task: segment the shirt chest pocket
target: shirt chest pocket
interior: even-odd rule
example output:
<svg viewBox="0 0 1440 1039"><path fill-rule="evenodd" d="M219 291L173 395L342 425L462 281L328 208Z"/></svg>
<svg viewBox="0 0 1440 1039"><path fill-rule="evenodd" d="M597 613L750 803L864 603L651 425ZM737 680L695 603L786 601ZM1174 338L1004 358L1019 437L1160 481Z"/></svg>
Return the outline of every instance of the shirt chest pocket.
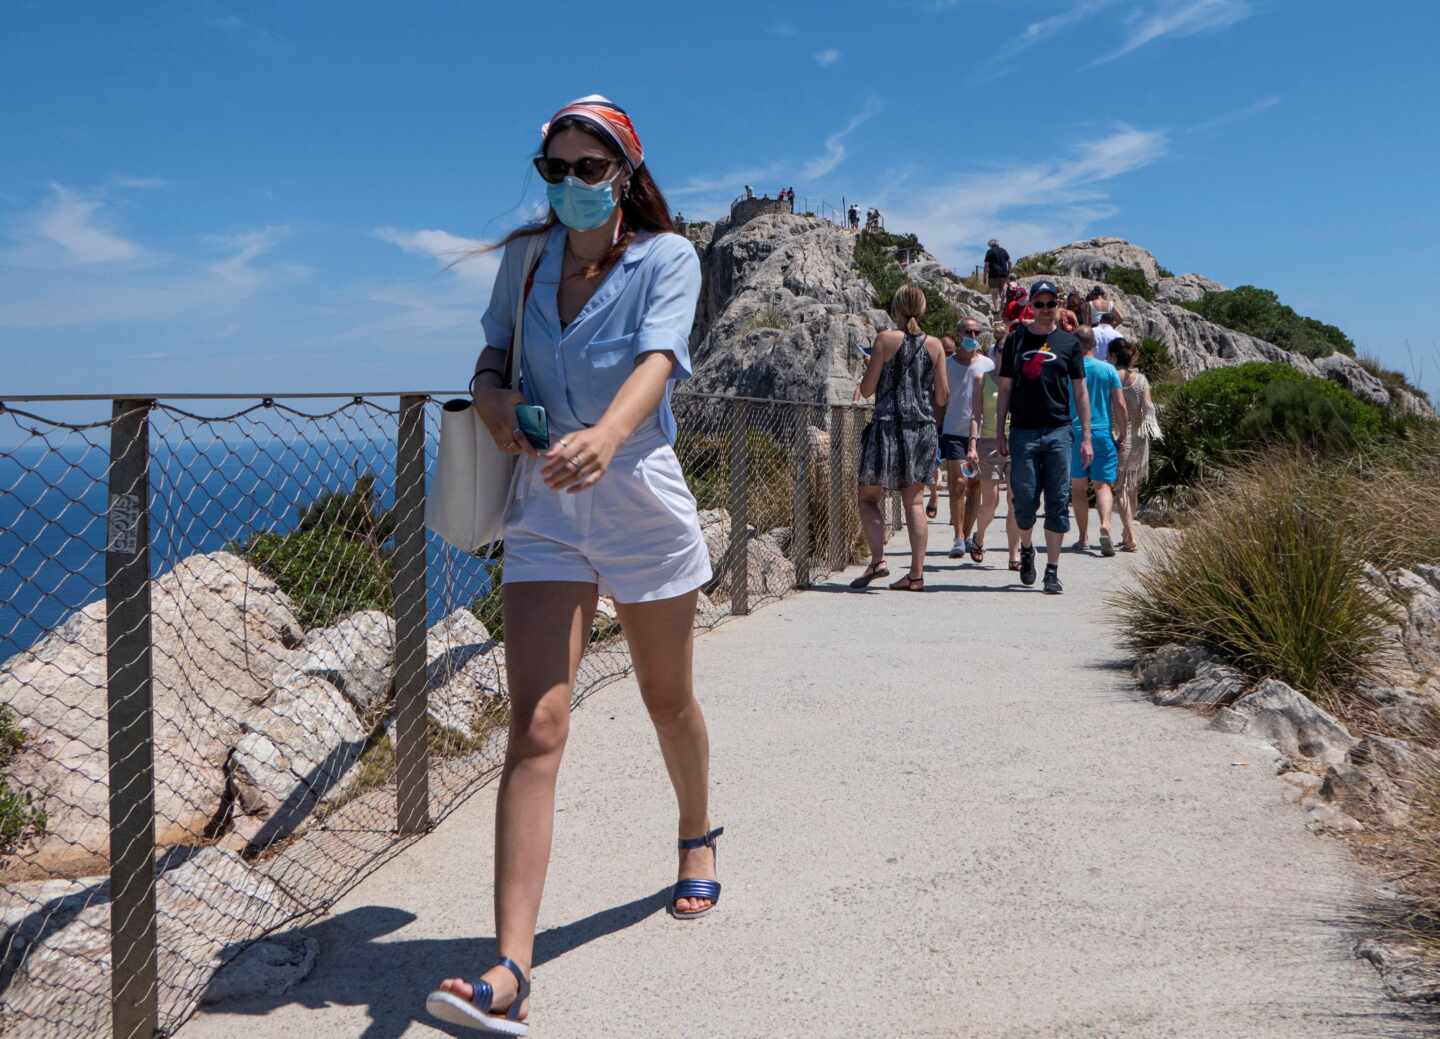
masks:
<svg viewBox="0 0 1440 1039"><path fill-rule="evenodd" d="M593 340L585 344L567 367L571 405L578 418L587 425L592 425L599 421L633 369L634 334Z"/></svg>

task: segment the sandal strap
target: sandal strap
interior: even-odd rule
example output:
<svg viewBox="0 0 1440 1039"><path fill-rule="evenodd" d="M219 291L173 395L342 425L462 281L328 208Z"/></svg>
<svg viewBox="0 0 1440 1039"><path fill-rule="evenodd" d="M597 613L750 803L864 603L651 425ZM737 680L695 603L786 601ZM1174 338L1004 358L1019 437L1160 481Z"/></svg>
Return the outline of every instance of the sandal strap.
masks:
<svg viewBox="0 0 1440 1039"><path fill-rule="evenodd" d="M692 850L702 847L709 847L713 850L715 846L715 839L724 834L724 827L719 827L700 837L678 840L678 846L680 850Z"/></svg>
<svg viewBox="0 0 1440 1039"><path fill-rule="evenodd" d="M490 1013L494 998L494 991L490 983L478 977L466 979L472 988L472 994L469 1001L483 1013Z"/></svg>
<svg viewBox="0 0 1440 1039"><path fill-rule="evenodd" d="M528 998L530 991L530 982L520 967L510 958L501 956L496 964L507 968L515 978L517 983L517 992L506 1014L506 1018L510 1020L517 1020L523 1003ZM490 999L493 1003L493 991ZM488 1005L485 1009L489 1011Z"/></svg>
<svg viewBox="0 0 1440 1039"><path fill-rule="evenodd" d="M682 898L703 899L714 903L718 901L722 885L717 881L694 879L688 879L676 882L672 894L672 903Z"/></svg>

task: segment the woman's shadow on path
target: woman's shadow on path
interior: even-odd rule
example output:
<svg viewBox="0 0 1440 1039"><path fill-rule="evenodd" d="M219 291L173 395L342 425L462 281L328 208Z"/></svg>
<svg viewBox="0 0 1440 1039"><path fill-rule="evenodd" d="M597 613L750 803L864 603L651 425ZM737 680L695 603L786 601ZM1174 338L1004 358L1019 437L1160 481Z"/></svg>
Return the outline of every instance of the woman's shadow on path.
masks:
<svg viewBox="0 0 1440 1039"><path fill-rule="evenodd" d="M457 1035L474 1034L450 1028L424 1014L424 999L444 977L473 977L483 972L494 961L495 937L379 941L415 921L415 914L393 907L365 906L272 936L271 941L308 936L320 946L312 974L285 995L246 998L215 1004L210 1013L259 1017L290 1003L317 1010L333 1005L368 1007L370 1022L359 1039L398 1039L418 1018L428 1026ZM534 966L538 967L585 944L635 925L664 908L670 889L668 885L656 893L537 934Z"/></svg>

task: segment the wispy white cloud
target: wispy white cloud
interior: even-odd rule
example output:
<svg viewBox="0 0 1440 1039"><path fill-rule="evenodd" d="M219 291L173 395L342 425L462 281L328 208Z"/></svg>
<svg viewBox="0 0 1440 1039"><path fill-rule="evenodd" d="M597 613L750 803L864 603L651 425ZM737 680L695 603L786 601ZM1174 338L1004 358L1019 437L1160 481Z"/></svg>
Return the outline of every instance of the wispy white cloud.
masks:
<svg viewBox="0 0 1440 1039"><path fill-rule="evenodd" d="M842 50L834 48L828 48L815 53L814 58L817 64L822 68L829 67L839 62L843 56Z"/></svg>
<svg viewBox="0 0 1440 1039"><path fill-rule="evenodd" d="M87 265L131 263L144 257L144 249L107 226L101 211L105 203L99 195L83 193L59 184L52 184L50 197L30 223L29 233L22 236L31 240L21 245L26 255L10 254L10 262L25 263L40 259L41 246L59 247L61 261Z"/></svg>
<svg viewBox="0 0 1440 1039"><path fill-rule="evenodd" d="M381 227L373 232L375 237L396 246L410 254L430 257L442 269L447 269L463 282L487 287L492 284L499 267L500 252L485 253L477 256L468 255L485 248L488 243L437 229L405 231L390 227Z"/></svg>
<svg viewBox="0 0 1440 1039"><path fill-rule="evenodd" d="M771 23L767 28L767 32L775 36L783 38L791 38L797 36L799 31L795 23L782 19Z"/></svg>
<svg viewBox="0 0 1440 1039"><path fill-rule="evenodd" d="M203 238L212 255L177 256L148 248L116 232L106 221L105 192L52 185L49 196L15 223L8 243L0 247L0 263L8 268L0 282L0 328L66 328L106 323L168 320L183 314L217 313L268 288L295 283L311 275L309 268L293 263L259 263L285 235L284 227L271 227Z"/></svg>
<svg viewBox="0 0 1440 1039"><path fill-rule="evenodd" d="M1210 130L1242 120L1259 114L1279 104L1283 98L1277 95L1272 95L1239 109L1218 115L1194 125L1187 132L1196 133Z"/></svg>
<svg viewBox="0 0 1440 1039"><path fill-rule="evenodd" d="M1117 48L1094 59L1086 67L1093 67L1117 60L1151 43L1166 37L1182 38L1229 27L1251 16L1254 12L1250 0L1161 0L1129 25L1127 35Z"/></svg>
<svg viewBox="0 0 1440 1039"><path fill-rule="evenodd" d="M787 167L782 162L772 162L762 166L748 167L714 175L693 177L677 187L665 190L668 197L683 198L735 193L743 189L745 185L757 185L782 177Z"/></svg>
<svg viewBox="0 0 1440 1039"><path fill-rule="evenodd" d="M908 185L903 196L888 206L890 225L921 228L927 247L941 257L956 263L962 255L983 245L989 237L999 237L1014 256L1074 240L1095 223L1118 212L1110 196L1108 182L1156 162L1167 152L1168 140L1165 133L1121 126L1075 149L1065 159L1043 162L1020 162L974 172L921 190Z"/></svg>
<svg viewBox="0 0 1440 1039"><path fill-rule="evenodd" d="M845 139L861 125L877 114L880 109L879 102L872 98L867 100L861 111L854 116L839 130L829 135L824 142L824 154L806 162L802 168L802 178L808 181L818 180L833 172L843 161L846 155Z"/></svg>

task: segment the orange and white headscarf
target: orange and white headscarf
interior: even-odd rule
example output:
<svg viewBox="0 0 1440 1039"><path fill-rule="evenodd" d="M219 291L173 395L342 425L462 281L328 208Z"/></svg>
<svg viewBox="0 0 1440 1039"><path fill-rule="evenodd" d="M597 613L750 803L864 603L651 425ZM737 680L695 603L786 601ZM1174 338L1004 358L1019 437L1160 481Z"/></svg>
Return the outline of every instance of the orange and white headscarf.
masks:
<svg viewBox="0 0 1440 1039"><path fill-rule="evenodd" d="M632 171L640 167L644 161L644 151L629 116L624 110L604 96L595 94L572 101L554 114L549 121L542 126L542 142L548 139L550 127L566 117L579 119L593 125L617 146Z"/></svg>

